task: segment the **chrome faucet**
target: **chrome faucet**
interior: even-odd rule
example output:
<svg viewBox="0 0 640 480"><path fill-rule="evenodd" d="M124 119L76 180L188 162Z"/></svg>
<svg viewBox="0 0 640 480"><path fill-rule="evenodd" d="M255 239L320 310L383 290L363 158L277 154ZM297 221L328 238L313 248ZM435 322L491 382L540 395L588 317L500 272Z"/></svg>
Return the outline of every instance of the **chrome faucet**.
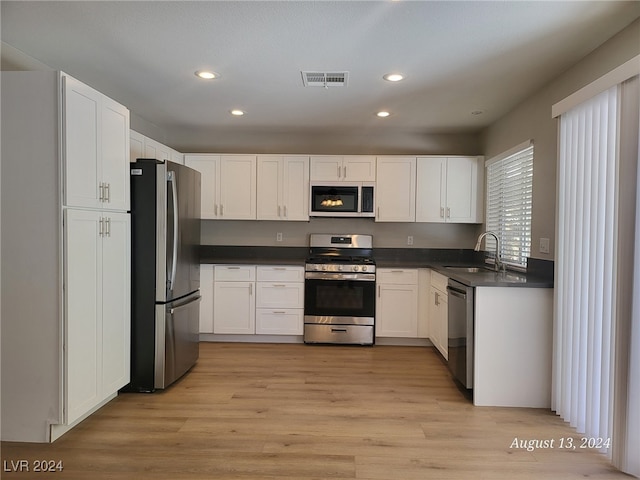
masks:
<svg viewBox="0 0 640 480"><path fill-rule="evenodd" d="M479 236L476 244L474 250L476 251L480 251L481 242L487 235L491 235L495 238L496 242L495 261L495 271L498 272L501 270L505 271L504 270L505 265L501 262L500 257L500 242L498 237L493 231L488 231L483 233Z"/></svg>

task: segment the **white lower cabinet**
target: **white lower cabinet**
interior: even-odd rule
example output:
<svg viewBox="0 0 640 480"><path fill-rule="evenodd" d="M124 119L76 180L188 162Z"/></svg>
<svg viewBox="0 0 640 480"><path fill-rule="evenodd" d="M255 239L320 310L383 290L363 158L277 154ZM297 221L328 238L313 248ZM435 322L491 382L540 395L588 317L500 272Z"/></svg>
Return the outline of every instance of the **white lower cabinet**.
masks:
<svg viewBox="0 0 640 480"><path fill-rule="evenodd" d="M418 338L418 269L396 269L378 268L377 273L376 322L376 337L395 337Z"/></svg>
<svg viewBox="0 0 640 480"><path fill-rule="evenodd" d="M200 289L201 299L200 306L199 329L200 333L213 333L213 319L214 313L213 309L214 287L214 265L210 264L200 264Z"/></svg>
<svg viewBox="0 0 640 480"><path fill-rule="evenodd" d="M217 334L255 334L255 266L216 265L214 269L214 301L213 332Z"/></svg>
<svg viewBox="0 0 640 480"><path fill-rule="evenodd" d="M209 267L213 269L213 297L210 301L206 299L207 292L202 290L203 300L200 313L207 315L205 307L209 302L213 305L212 312L212 330L208 330L209 326L208 319L201 319L201 333L234 334L302 335L303 325L304 290L304 268L295 266L203 265L200 267Z"/></svg>
<svg viewBox="0 0 640 480"><path fill-rule="evenodd" d="M448 359L448 299L447 288L448 278L436 272L431 272L431 285L429 291L429 317L430 321L429 328L429 335L431 341L445 359Z"/></svg>
<svg viewBox="0 0 640 480"><path fill-rule="evenodd" d="M67 261L64 269L66 315L64 344L65 348L65 419L67 424L71 424L129 382L130 334L130 216L125 213L66 209L65 214L64 248Z"/></svg>
<svg viewBox="0 0 640 480"><path fill-rule="evenodd" d="M304 280L304 268L291 266L257 266L257 275L256 334L303 335Z"/></svg>

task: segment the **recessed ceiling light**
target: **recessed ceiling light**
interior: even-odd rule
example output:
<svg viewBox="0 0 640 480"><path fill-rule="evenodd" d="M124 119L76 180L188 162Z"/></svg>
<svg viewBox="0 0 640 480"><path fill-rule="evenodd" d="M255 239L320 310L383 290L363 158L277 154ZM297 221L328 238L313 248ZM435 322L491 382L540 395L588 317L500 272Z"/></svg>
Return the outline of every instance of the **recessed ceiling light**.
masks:
<svg viewBox="0 0 640 480"><path fill-rule="evenodd" d="M200 78L209 80L219 78L219 76L217 73L210 71L203 70L199 70L195 72L195 75L199 77Z"/></svg>
<svg viewBox="0 0 640 480"><path fill-rule="evenodd" d="M231 114L235 116L242 116L246 113L242 110L238 109L234 109L230 111Z"/></svg>
<svg viewBox="0 0 640 480"><path fill-rule="evenodd" d="M383 118L390 116L390 112L386 111L380 111L376 113L377 116Z"/></svg>
<svg viewBox="0 0 640 480"><path fill-rule="evenodd" d="M391 82L396 82L400 81L404 79L404 75L397 73L388 73L383 76L383 80L384 79Z"/></svg>

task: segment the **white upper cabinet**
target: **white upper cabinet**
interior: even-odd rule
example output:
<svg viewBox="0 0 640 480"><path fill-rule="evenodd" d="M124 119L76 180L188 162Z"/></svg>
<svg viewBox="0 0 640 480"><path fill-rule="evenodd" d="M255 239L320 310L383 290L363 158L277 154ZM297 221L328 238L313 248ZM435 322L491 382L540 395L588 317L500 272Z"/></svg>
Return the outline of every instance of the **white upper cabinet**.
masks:
<svg viewBox="0 0 640 480"><path fill-rule="evenodd" d="M433 157L417 157L416 208L416 222L457 223L483 223L483 157Z"/></svg>
<svg viewBox="0 0 640 480"><path fill-rule="evenodd" d="M227 155L187 154L184 164L201 172L201 219L252 220L256 220L256 169L257 159L255 155Z"/></svg>
<svg viewBox="0 0 640 480"><path fill-rule="evenodd" d="M375 156L360 155L338 156L330 155L332 156L312 156L310 176L311 181L341 182L376 182L376 160Z"/></svg>
<svg viewBox="0 0 640 480"><path fill-rule="evenodd" d="M130 161L134 162L139 158L152 158L160 160L168 160L180 164L184 164L184 155L181 153L134 130L130 130Z"/></svg>
<svg viewBox="0 0 640 480"><path fill-rule="evenodd" d="M257 220L290 220L306 221L309 219L308 212L309 190L309 156L258 156L257 161Z"/></svg>
<svg viewBox="0 0 640 480"><path fill-rule="evenodd" d="M159 160L164 161L171 160L170 148L167 146L150 138L146 137L144 147L144 158L150 158Z"/></svg>
<svg viewBox="0 0 640 480"><path fill-rule="evenodd" d="M392 156L382 156L377 158L376 204L377 204L375 221L384 222L415 222L416 189L416 157Z"/></svg>
<svg viewBox="0 0 640 480"><path fill-rule="evenodd" d="M129 151L129 112L126 108L97 91L68 76L62 75L64 111L63 136L64 160L64 206L122 210L129 210L129 177L128 173Z"/></svg>

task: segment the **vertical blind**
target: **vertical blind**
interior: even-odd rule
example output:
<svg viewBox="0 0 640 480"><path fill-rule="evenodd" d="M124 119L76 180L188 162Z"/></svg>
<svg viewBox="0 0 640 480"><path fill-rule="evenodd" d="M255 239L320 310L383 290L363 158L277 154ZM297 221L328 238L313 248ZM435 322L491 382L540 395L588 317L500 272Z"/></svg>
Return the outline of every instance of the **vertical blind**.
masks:
<svg viewBox="0 0 640 480"><path fill-rule="evenodd" d="M562 114L560 121L558 187L558 207L553 389L552 408L581 433L594 438L611 438L613 381L613 342L615 311L616 224L617 146L618 116L618 88L614 87Z"/></svg>
<svg viewBox="0 0 640 480"><path fill-rule="evenodd" d="M499 254L504 263L522 267L527 267L527 258L531 252L531 229L533 186L533 144L522 149L499 160L489 160L487 167L487 191L486 218L487 230L494 232L499 237L501 250ZM495 242L493 238L487 237L487 249L495 249Z"/></svg>

